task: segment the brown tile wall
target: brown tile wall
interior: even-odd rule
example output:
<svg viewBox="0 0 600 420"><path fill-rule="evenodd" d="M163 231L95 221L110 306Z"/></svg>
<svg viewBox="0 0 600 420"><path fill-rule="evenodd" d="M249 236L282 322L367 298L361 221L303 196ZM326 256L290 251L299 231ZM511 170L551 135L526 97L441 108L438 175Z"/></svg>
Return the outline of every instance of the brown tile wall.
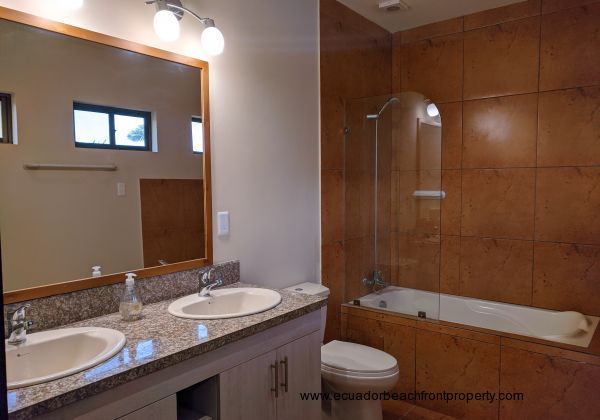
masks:
<svg viewBox="0 0 600 420"><path fill-rule="evenodd" d="M361 183L359 170L348 173L345 169L344 119L346 102L352 98L369 97L391 93L391 34L334 0L320 0L321 82L321 179L322 255L322 282L331 289L326 336L326 341L340 337L340 323L339 308L345 297L345 271L360 271L372 264L370 254L366 250L372 249L371 245L369 220L363 218L362 224L349 226L345 222L346 194L352 194L356 197L365 196L369 187L365 177ZM345 182L352 177L358 180L356 190L346 191ZM362 211L360 206L352 206L358 212ZM356 169L361 167L357 162ZM355 156L360 158L360 153Z"/></svg>
<svg viewBox="0 0 600 420"><path fill-rule="evenodd" d="M443 119L441 184L447 195L441 207L441 235L428 232L406 232L399 219L404 203L397 201L394 186L400 185L398 166L402 164L392 143L391 193L380 199L389 201L389 235L380 235L380 265L392 255L401 255L409 261L423 261L416 265L391 260L389 278L395 283L460 295L561 310L573 310L600 316L600 113L597 108L600 100L600 2L596 0L532 0L391 34L333 0L322 0L321 5L322 185L322 279L331 290L326 340L340 336L339 304L364 292L357 280L374 268L372 208L372 175L367 163L373 150L362 150L360 142L345 144L343 128L354 112L364 114L369 101L350 101L402 91L418 91L437 102Z"/></svg>
<svg viewBox="0 0 600 420"><path fill-rule="evenodd" d="M496 401L450 401L422 400L385 404L386 419L412 418L427 419L473 419L482 420L507 419L600 419L600 401L597 397L600 380L600 356L470 330L428 321L410 319L394 314L354 307L342 307L342 339L374 347L386 351L399 361L400 379L395 391L400 393L419 392L431 392L496 393ZM509 393L523 393L523 401L498 401L498 392Z"/></svg>
<svg viewBox="0 0 600 420"><path fill-rule="evenodd" d="M588 0L531 0L393 34L393 87L395 91L418 91L437 102L442 116L442 185L448 196L441 204L441 268L439 290L446 293L560 310L573 310L600 316L600 2Z"/></svg>

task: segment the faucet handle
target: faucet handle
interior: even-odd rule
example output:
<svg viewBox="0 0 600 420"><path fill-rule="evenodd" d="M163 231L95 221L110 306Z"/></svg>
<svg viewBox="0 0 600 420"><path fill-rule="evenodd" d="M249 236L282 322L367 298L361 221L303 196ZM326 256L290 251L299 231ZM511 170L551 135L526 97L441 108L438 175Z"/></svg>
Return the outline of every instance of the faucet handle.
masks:
<svg viewBox="0 0 600 420"><path fill-rule="evenodd" d="M19 321L13 326L13 330L20 328L27 331L33 326L33 321L29 320L25 321Z"/></svg>
<svg viewBox="0 0 600 420"><path fill-rule="evenodd" d="M201 282L205 285L207 285L210 281L211 276L214 271L214 268L211 268L207 270L201 275Z"/></svg>
<svg viewBox="0 0 600 420"><path fill-rule="evenodd" d="M17 321L24 320L25 316L25 309L29 308L31 305L29 303L18 306L13 312L9 312L10 315L12 315L12 321Z"/></svg>

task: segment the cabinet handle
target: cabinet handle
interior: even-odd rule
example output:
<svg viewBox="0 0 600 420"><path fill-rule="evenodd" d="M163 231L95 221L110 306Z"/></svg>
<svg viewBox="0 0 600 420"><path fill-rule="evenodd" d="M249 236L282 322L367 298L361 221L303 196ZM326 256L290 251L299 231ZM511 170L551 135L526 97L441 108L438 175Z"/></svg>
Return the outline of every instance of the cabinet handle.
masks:
<svg viewBox="0 0 600 420"><path fill-rule="evenodd" d="M277 363L270 365L272 371L274 371L274 385L271 389L275 394L275 398L278 398L279 394L279 386L278 388L279 377L277 365Z"/></svg>
<svg viewBox="0 0 600 420"><path fill-rule="evenodd" d="M283 388L286 393L288 392L288 360L287 356L283 359L285 360L280 361L280 365L284 366L284 382L279 385L283 387Z"/></svg>

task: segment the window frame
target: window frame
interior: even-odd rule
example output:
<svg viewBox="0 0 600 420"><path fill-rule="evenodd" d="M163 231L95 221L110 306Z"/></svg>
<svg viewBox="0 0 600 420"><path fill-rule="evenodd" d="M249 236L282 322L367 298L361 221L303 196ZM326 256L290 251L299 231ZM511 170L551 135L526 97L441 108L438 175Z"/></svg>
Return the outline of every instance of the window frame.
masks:
<svg viewBox="0 0 600 420"><path fill-rule="evenodd" d="M6 137L4 137L2 132L0 132L0 144L13 144L13 140L12 101L12 95L8 93L4 93L0 93L1 113L0 118L2 122L2 126L6 133Z"/></svg>
<svg viewBox="0 0 600 420"><path fill-rule="evenodd" d="M191 137L192 143L192 150L193 154L202 155L204 152L205 148L204 139L204 134L203 136L203 145L202 150L203 151L199 152L193 150L194 145L193 138L193 129L191 133L192 139ZM197 123L203 124L203 120L202 117L196 116L192 116L190 124ZM204 129L203 132L204 133Z"/></svg>
<svg viewBox="0 0 600 420"><path fill-rule="evenodd" d="M152 113L149 111L144 111L100 105L89 104L80 102L73 102L73 132L75 147L81 148L96 149L121 150L151 151L152 145ZM77 141L75 122L75 111L86 111L90 112L103 113L108 115L109 123L109 144L82 143ZM119 115L135 117L144 119L144 129L145 143L144 147L128 146L116 145L115 115Z"/></svg>

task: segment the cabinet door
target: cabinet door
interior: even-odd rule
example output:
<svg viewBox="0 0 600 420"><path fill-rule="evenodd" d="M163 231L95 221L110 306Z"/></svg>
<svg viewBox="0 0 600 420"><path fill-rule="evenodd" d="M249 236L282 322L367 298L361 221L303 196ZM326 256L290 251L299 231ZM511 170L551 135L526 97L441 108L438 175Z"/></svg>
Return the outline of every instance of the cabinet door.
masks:
<svg viewBox="0 0 600 420"><path fill-rule="evenodd" d="M272 389L276 386L275 377L275 371L277 367L275 350L237 366L220 374L219 378L220 386L220 420L276 420L276 414L275 393Z"/></svg>
<svg viewBox="0 0 600 420"><path fill-rule="evenodd" d="M318 331L277 349L277 357L279 368L279 398L277 398L277 419L282 420L294 420L319 419L321 415L321 402L317 400L301 400L300 393L317 393L321 391L321 370L320 365L321 359L320 346L321 335Z"/></svg>
<svg viewBox="0 0 600 420"><path fill-rule="evenodd" d="M142 408L119 418L119 420L145 420L150 419L173 420L177 420L177 402L176 395L172 395Z"/></svg>

